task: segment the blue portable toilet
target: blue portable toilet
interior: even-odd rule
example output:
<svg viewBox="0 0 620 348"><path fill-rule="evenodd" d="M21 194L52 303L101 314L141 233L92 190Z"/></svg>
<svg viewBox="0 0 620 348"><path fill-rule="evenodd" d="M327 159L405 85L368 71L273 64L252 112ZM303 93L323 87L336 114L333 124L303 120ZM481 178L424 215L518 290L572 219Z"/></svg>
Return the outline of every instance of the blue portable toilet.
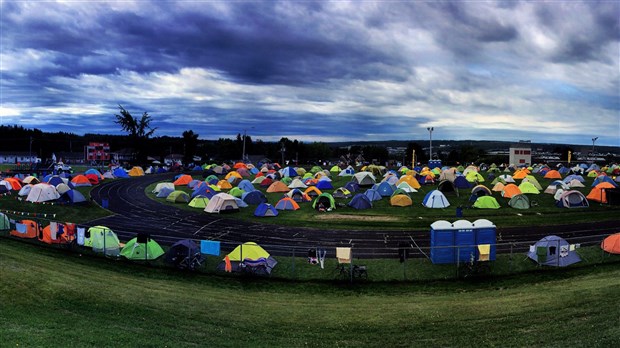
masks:
<svg viewBox="0 0 620 348"><path fill-rule="evenodd" d="M435 221L431 226L431 260L433 264L450 264L460 262L470 262L472 259L477 260L480 258L479 245L490 244L488 260L492 261L496 259L496 227L491 221L484 219L480 219L472 223L466 220L459 220L453 223L443 220Z"/></svg>

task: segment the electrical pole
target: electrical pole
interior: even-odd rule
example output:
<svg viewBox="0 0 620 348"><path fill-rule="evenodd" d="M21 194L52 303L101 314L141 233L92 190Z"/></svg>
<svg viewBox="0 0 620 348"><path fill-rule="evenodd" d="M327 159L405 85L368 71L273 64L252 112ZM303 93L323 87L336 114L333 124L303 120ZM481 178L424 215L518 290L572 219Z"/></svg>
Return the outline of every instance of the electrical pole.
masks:
<svg viewBox="0 0 620 348"><path fill-rule="evenodd" d="M595 163L595 159L596 159L594 152L595 154L595 143L598 138L599 137L595 137L593 138L592 139L592 163Z"/></svg>
<svg viewBox="0 0 620 348"><path fill-rule="evenodd" d="M434 131L434 127L427 127L427 129L429 132L429 161L432 160L432 132Z"/></svg>

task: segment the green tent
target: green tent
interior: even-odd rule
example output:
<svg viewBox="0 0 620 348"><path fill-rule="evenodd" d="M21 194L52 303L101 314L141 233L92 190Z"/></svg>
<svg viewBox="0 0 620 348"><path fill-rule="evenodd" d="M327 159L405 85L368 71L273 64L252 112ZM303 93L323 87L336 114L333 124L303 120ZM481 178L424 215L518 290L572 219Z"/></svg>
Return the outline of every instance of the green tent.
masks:
<svg viewBox="0 0 620 348"><path fill-rule="evenodd" d="M472 170L473 171L468 172L466 176L466 180L469 182L484 182L485 180L482 176L482 175L477 172Z"/></svg>
<svg viewBox="0 0 620 348"><path fill-rule="evenodd" d="M518 186L522 193L535 194L540 194L540 191L530 182L528 182L524 181Z"/></svg>
<svg viewBox="0 0 620 348"><path fill-rule="evenodd" d="M120 251L120 242L116 234L112 230L107 227L103 226L93 226L88 229L87 233L87 237L83 246L92 247L94 252L100 252L106 255L118 256Z"/></svg>
<svg viewBox="0 0 620 348"><path fill-rule="evenodd" d="M120 254L124 257L131 260L152 260L156 259L161 256L165 253L161 246L155 241L148 237L139 235L139 236L133 239L126 243L125 247L121 250Z"/></svg>
<svg viewBox="0 0 620 348"><path fill-rule="evenodd" d="M291 177L285 177L279 180L281 181L281 182L287 185L290 185L293 180Z"/></svg>
<svg viewBox="0 0 620 348"><path fill-rule="evenodd" d="M186 192L178 190L172 192L166 197L166 201L176 203L187 203L190 201L190 197Z"/></svg>
<svg viewBox="0 0 620 348"><path fill-rule="evenodd" d="M544 190L538 181L535 177L531 175L527 175L526 178L523 179L523 182L529 182L540 191Z"/></svg>
<svg viewBox="0 0 620 348"><path fill-rule="evenodd" d="M304 179L313 178L314 176L311 172L307 172L302 178Z"/></svg>
<svg viewBox="0 0 620 348"><path fill-rule="evenodd" d="M322 171L324 170L319 166L314 166L310 169L310 173L315 174Z"/></svg>
<svg viewBox="0 0 620 348"><path fill-rule="evenodd" d="M1 213L0 214L0 230L10 230L10 222L8 218L5 214Z"/></svg>
<svg viewBox="0 0 620 348"><path fill-rule="evenodd" d="M228 255L230 261L256 260L263 258L269 258L270 254L266 251L260 246L254 242L247 242L238 246L232 251Z"/></svg>
<svg viewBox="0 0 620 348"><path fill-rule="evenodd" d="M400 188L396 189L392 194L391 197L392 197L399 194L403 194L409 196L408 192L406 191L402 188ZM405 182L404 182L405 184L407 183Z"/></svg>
<svg viewBox="0 0 620 348"><path fill-rule="evenodd" d="M204 209L208 203L210 199L204 196L199 195L195 197L189 202L188 206L195 208L199 208Z"/></svg>
<svg viewBox="0 0 620 348"><path fill-rule="evenodd" d="M340 166L334 165L330 170L330 172L334 173L338 173L342 170L338 167Z"/></svg>
<svg viewBox="0 0 620 348"><path fill-rule="evenodd" d="M481 209L499 209L500 207L499 203L497 201L494 197L490 196L482 196L477 198L473 205L473 207Z"/></svg>
<svg viewBox="0 0 620 348"><path fill-rule="evenodd" d="M245 191L242 189L238 187L233 187L228 193L234 197L241 198L242 196Z"/></svg>
<svg viewBox="0 0 620 348"><path fill-rule="evenodd" d="M312 206L315 210L319 208L319 203L322 203L326 210L327 209L335 209L336 206L335 201L333 197L330 193L323 193L319 195L318 195L314 201Z"/></svg>
<svg viewBox="0 0 620 348"><path fill-rule="evenodd" d="M519 209L529 209L530 207L530 203L529 199L526 195L522 194L517 194L510 199L508 203L512 208Z"/></svg>

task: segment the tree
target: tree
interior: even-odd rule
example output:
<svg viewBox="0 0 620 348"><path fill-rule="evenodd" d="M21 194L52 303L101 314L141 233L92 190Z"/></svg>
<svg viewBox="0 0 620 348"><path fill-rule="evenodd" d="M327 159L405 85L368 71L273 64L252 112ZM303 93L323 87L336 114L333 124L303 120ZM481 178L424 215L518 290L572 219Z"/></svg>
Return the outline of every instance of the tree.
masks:
<svg viewBox="0 0 620 348"><path fill-rule="evenodd" d="M199 134L194 133L193 130L187 130L182 133L183 143L184 152L183 163L187 164L193 162L193 158L195 154L197 149L198 141Z"/></svg>
<svg viewBox="0 0 620 348"><path fill-rule="evenodd" d="M120 125L122 130L128 133L129 136L136 152L137 160L141 163L145 162L146 158L146 154L145 151L149 137L153 135L157 127L153 128L150 125L152 118L147 112L144 112L140 120L134 117L121 105L119 105L120 114L115 114L116 119L115 123Z"/></svg>

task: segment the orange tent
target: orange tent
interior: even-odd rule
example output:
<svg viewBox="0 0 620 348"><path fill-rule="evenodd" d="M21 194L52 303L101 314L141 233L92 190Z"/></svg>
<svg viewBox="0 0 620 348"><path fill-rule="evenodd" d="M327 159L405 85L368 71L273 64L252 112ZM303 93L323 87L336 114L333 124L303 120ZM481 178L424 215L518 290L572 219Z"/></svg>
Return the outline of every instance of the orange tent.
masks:
<svg viewBox="0 0 620 348"><path fill-rule="evenodd" d="M609 253L616 254L620 254L620 233L616 233L605 238L601 244L601 248L605 251Z"/></svg>
<svg viewBox="0 0 620 348"><path fill-rule="evenodd" d="M177 186L187 185L193 180L192 176L185 174L183 175L182 175L173 182L174 185Z"/></svg>
<svg viewBox="0 0 620 348"><path fill-rule="evenodd" d="M80 174L71 179L71 182L74 184L79 185L90 186L92 185L89 179L84 175L82 175Z"/></svg>
<svg viewBox="0 0 620 348"><path fill-rule="evenodd" d="M545 179L562 179L561 174L556 170L549 170L544 176Z"/></svg>
<svg viewBox="0 0 620 348"><path fill-rule="evenodd" d="M314 186L309 186L304 192L304 194L309 196L312 197L318 196L322 194L322 191Z"/></svg>
<svg viewBox="0 0 620 348"><path fill-rule="evenodd" d="M10 235L21 238L36 238L38 234L39 226L35 221L29 220L23 220L16 224L16 229L11 231Z"/></svg>
<svg viewBox="0 0 620 348"><path fill-rule="evenodd" d="M22 186L18 179L14 178L5 178L4 180L10 183L12 190L19 190L23 187Z"/></svg>
<svg viewBox="0 0 620 348"><path fill-rule="evenodd" d="M287 192L290 190L287 185L283 183L280 181L275 181L267 188L266 192L270 193L277 192Z"/></svg>
<svg viewBox="0 0 620 348"><path fill-rule="evenodd" d="M244 163L242 162L238 162L234 164L233 168L236 169L243 168L247 168L247 165Z"/></svg>
<svg viewBox="0 0 620 348"><path fill-rule="evenodd" d="M237 178L242 179L242 175L239 173L235 171L230 171L225 177L226 181L227 180L231 177L233 177Z"/></svg>
<svg viewBox="0 0 620 348"><path fill-rule="evenodd" d="M217 187L220 187L218 188L226 190L228 189L232 189L232 187L231 183L226 180L221 180L217 183Z"/></svg>
<svg viewBox="0 0 620 348"><path fill-rule="evenodd" d="M75 239L75 224L69 223L65 224L52 222L41 231L38 236L39 241L49 244L65 244L69 243ZM52 234L52 226L56 230ZM54 234L56 238L52 238Z"/></svg>
<svg viewBox="0 0 620 348"><path fill-rule="evenodd" d="M514 196L522 193L518 186L517 186L513 184L507 184L509 185L505 185L502 191L502 196L505 198L511 198Z"/></svg>
<svg viewBox="0 0 620 348"><path fill-rule="evenodd" d="M606 182L602 182L604 183L597 184L590 192L586 197L589 200L598 202L603 203L607 203L606 190L607 189L613 189L615 188L613 184Z"/></svg>
<svg viewBox="0 0 620 348"><path fill-rule="evenodd" d="M513 179L523 179L528 175L528 171L527 169L523 169L515 172L513 176Z"/></svg>
<svg viewBox="0 0 620 348"><path fill-rule="evenodd" d="M397 185L402 183L405 182L415 189L419 189L422 187L421 186L415 177L407 174L408 175L404 175L398 180Z"/></svg>

